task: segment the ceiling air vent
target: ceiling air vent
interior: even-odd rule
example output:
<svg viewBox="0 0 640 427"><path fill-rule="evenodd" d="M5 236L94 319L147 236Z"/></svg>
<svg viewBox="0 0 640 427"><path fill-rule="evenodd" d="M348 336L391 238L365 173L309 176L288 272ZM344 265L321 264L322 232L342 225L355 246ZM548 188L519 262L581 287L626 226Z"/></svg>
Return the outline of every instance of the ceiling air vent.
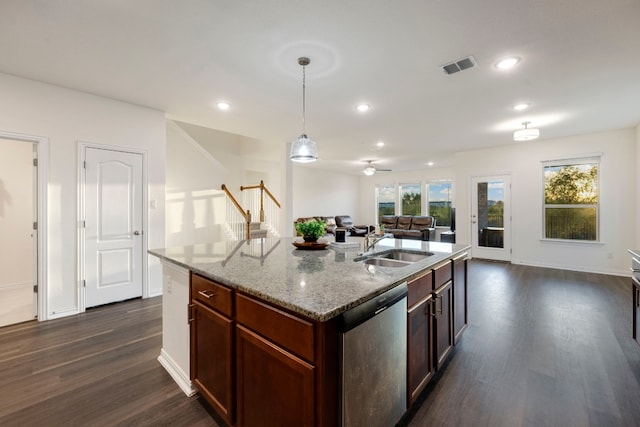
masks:
<svg viewBox="0 0 640 427"><path fill-rule="evenodd" d="M477 65L473 56L468 56L470 57L463 58L451 63L442 66L443 71L447 74L452 74L471 68L475 67Z"/></svg>

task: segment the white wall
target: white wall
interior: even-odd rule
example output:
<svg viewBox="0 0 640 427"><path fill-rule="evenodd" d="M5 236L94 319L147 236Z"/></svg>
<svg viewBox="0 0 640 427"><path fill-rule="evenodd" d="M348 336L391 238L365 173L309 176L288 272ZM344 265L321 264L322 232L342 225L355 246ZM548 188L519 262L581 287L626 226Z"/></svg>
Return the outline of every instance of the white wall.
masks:
<svg viewBox="0 0 640 427"><path fill-rule="evenodd" d="M361 224L364 219L360 217L358 197L359 191L359 180L357 176L326 171L316 168L307 167L303 164L293 163L292 196L292 217L294 222L298 217L319 216L351 215L354 223ZM289 227L293 231L293 222Z"/></svg>
<svg viewBox="0 0 640 427"><path fill-rule="evenodd" d="M228 169L219 162L199 145L175 123L169 120L167 124L166 169L166 247L195 244L223 239L222 226L225 219L225 196L220 187L229 173Z"/></svg>
<svg viewBox="0 0 640 427"><path fill-rule="evenodd" d="M635 167L636 177L635 181L636 185L636 206L635 204L636 212L635 210L636 226L635 243L631 249L640 249L640 196L637 194L640 190L640 124L635 128L636 152L636 162Z"/></svg>
<svg viewBox="0 0 640 427"><path fill-rule="evenodd" d="M282 203L279 193L282 172L278 163L261 158L257 148L261 142L238 135L182 122L168 120L167 125L167 220L166 224L167 236L167 246L187 245L205 242L225 240L223 225L226 218L225 205L225 196L221 189L222 184L226 185L238 201L242 201L241 185L257 185L262 180L275 197Z"/></svg>
<svg viewBox="0 0 640 427"><path fill-rule="evenodd" d="M48 195L48 278L48 317L55 317L77 313L79 309L77 267L77 192L78 184L77 171L78 141L147 150L148 199L156 201L158 207L147 211L149 228L145 234L149 248L163 247L165 242L164 220L165 178L165 118L163 112L21 78L0 74L0 130L10 132L44 136L49 138L49 158L38 160L47 163L49 172ZM162 275L160 263L155 257L148 257L148 290L150 295L162 293Z"/></svg>
<svg viewBox="0 0 640 427"><path fill-rule="evenodd" d="M626 250L635 245L634 237L637 233L636 201L638 188L636 174L636 131L632 129L619 130L552 140L539 140L482 150L456 153L456 174L457 190L454 195L457 208L457 241L470 241L470 226L469 222L470 202L469 185L471 177L498 174L510 174L512 186L512 262L531 265L536 265L583 271L590 271L615 274L628 274L629 258ZM578 157L602 152L600 172L600 229L601 243L575 243L542 241L543 199L542 160Z"/></svg>
<svg viewBox="0 0 640 427"><path fill-rule="evenodd" d="M33 252L32 223L35 219L33 208L34 189L32 160L33 156L33 144L28 142L0 139L0 254L0 287L18 285L33 285Z"/></svg>

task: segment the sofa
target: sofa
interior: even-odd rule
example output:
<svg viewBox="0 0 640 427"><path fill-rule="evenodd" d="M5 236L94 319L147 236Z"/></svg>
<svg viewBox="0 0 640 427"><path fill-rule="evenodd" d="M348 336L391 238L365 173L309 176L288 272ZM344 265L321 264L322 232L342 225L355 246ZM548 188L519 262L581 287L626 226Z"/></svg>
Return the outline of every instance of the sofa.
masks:
<svg viewBox="0 0 640 427"><path fill-rule="evenodd" d="M436 233L435 231L436 221L434 217L428 216L417 216L403 215L399 216L389 215L381 216L380 223L381 228L384 227L384 232L393 234L394 238L422 240L427 241L431 241L435 240Z"/></svg>
<svg viewBox="0 0 640 427"><path fill-rule="evenodd" d="M364 236L369 232L374 230L375 228L374 226L362 225L355 225L350 215L339 215L335 217L335 220L337 228L343 228L347 230L352 236Z"/></svg>
<svg viewBox="0 0 640 427"><path fill-rule="evenodd" d="M364 236L369 231L373 231L375 227L364 225L354 225L351 216L347 215L340 215L336 216L323 216L301 217L296 220L294 224L294 231L295 229L295 224L299 222L303 222L311 220L318 220L325 223L325 230L326 234L335 234L335 230L338 228L345 228L352 236Z"/></svg>

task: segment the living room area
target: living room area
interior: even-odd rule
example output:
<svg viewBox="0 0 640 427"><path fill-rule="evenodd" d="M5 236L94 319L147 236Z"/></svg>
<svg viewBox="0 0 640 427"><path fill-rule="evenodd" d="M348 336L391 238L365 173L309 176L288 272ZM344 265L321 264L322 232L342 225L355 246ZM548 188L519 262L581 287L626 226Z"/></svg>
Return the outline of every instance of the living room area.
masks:
<svg viewBox="0 0 640 427"><path fill-rule="evenodd" d="M455 213L456 242L472 243L471 181L473 177L491 176L499 173L510 177L509 220L505 226L510 228L510 234L505 236L505 244L510 243L509 261L513 263L621 275L626 275L628 270L627 249L635 245L637 231L631 232L620 224L633 224L632 229L637 230L637 220L630 209L609 209L610 206L628 206L630 192L621 189L637 186L636 166L640 161L637 154L640 143L640 127L555 139L508 145L456 153L450 165L405 172L384 172L371 176L344 173L323 168L322 163L300 165L287 161L288 152L283 148L280 162L260 161L243 153L250 151L236 146L235 153L230 152L230 146L239 136L215 130L168 121L167 134L167 193L176 188L189 192L218 188L224 183L231 188L248 185L261 178L284 204L281 214L282 236L294 236L294 222L299 218L349 215L355 225L380 226L379 204L376 195L379 187L384 186L400 189L402 185L413 184L422 190L421 215L428 216L427 187L430 183L446 181L451 183L451 200ZM553 242L542 238L543 222L543 164L547 159L576 157L586 153L600 153L601 165L600 187L601 195L600 224L600 242L592 244L569 242ZM167 211L167 226L184 221L184 211ZM436 220L435 241L440 241L442 233L451 230ZM201 231L221 225L212 217L197 228ZM180 232L168 234L168 240L180 244ZM218 159L224 160L224 169L210 167ZM396 203L396 215L401 215L401 203ZM211 158L203 161L203 150Z"/></svg>

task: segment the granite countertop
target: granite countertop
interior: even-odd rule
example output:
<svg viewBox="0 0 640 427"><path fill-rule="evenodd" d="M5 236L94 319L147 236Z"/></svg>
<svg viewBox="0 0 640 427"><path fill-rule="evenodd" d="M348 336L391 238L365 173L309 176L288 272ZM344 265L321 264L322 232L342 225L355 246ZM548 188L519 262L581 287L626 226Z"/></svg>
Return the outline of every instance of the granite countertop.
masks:
<svg viewBox="0 0 640 427"><path fill-rule="evenodd" d="M272 238L233 242L219 242L170 248L149 250L150 254L240 291L250 294L318 321L325 321L382 293L413 277L432 266L467 250L469 245L385 238L376 244L375 253L391 249L401 249L431 252L435 254L406 267L396 268L369 266L353 260L362 252L362 238L350 237L347 242L358 243L358 248L331 248L320 250L301 250L293 246L293 242L299 242L300 238Z"/></svg>

